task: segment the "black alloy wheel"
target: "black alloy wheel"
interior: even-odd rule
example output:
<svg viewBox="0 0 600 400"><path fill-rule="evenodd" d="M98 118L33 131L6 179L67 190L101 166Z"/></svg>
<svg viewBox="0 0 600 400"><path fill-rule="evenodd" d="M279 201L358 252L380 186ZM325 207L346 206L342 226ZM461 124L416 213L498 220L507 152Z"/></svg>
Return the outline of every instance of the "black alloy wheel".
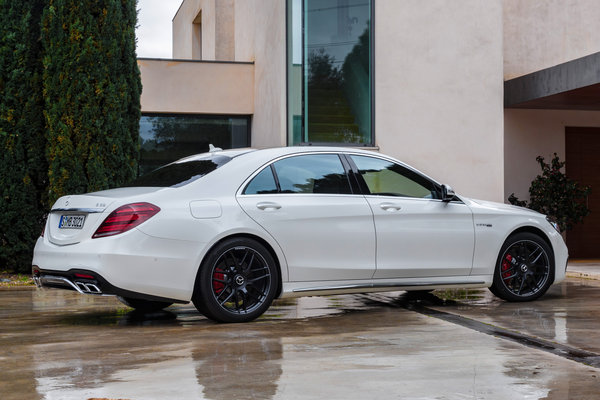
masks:
<svg viewBox="0 0 600 400"><path fill-rule="evenodd" d="M269 251L260 243L255 240L246 238L231 238L217 245L208 255L202 264L198 277L193 301L197 309L209 318L219 322L247 322L253 320L263 314L269 307L276 293L279 276L278 269L274 260Z"/></svg>
<svg viewBox="0 0 600 400"><path fill-rule="evenodd" d="M554 258L551 248L542 238L535 234L526 232L522 232L509 237L502 247L495 267L493 283L490 289L496 296L508 301L530 301L538 298L546 292L554 280Z"/></svg>

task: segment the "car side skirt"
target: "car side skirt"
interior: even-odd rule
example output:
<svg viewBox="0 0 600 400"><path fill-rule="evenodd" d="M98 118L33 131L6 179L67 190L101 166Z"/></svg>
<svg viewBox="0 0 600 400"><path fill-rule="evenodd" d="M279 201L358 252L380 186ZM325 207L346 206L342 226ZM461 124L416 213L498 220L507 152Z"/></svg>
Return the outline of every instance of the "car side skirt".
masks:
<svg viewBox="0 0 600 400"><path fill-rule="evenodd" d="M325 295L380 292L404 290L408 291L415 290L427 290L457 288L483 288L491 286L493 277L492 275L482 275L478 276L469 276L422 278L348 281L314 282L289 282L283 283L283 289L280 298L286 298L319 295Z"/></svg>

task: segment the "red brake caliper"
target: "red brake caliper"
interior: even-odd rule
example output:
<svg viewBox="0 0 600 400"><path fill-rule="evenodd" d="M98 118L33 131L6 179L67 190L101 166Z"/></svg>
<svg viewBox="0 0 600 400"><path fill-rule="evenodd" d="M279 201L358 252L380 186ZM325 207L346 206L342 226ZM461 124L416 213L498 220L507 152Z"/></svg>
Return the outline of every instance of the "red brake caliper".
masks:
<svg viewBox="0 0 600 400"><path fill-rule="evenodd" d="M502 262L502 267L501 265L502 273L502 278L505 279L507 278L512 274L508 271L510 270L513 258L509 253ZM506 281L507 284L510 283L510 279L507 283Z"/></svg>
<svg viewBox="0 0 600 400"><path fill-rule="evenodd" d="M225 276L224 275L219 269L215 269L215 271L213 274L213 282L212 282L214 293L218 294L224 289L225 285L221 282L217 281L218 280L223 281Z"/></svg>

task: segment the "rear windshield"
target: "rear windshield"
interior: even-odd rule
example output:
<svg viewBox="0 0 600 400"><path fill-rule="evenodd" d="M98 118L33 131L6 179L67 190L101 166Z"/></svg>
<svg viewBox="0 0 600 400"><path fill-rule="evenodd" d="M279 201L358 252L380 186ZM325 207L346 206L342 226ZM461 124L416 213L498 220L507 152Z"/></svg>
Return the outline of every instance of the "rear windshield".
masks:
<svg viewBox="0 0 600 400"><path fill-rule="evenodd" d="M186 161L177 162L163 166L139 177L126 186L131 187L179 187L192 182L204 176L220 167L230 161L230 157L219 155L214 156L210 155L205 158Z"/></svg>

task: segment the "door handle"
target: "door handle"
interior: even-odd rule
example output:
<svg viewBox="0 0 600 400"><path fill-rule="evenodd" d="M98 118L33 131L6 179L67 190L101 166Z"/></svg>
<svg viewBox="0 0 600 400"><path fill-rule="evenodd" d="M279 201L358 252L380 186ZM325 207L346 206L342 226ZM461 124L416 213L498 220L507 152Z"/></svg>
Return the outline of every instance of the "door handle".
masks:
<svg viewBox="0 0 600 400"><path fill-rule="evenodd" d="M270 210L277 210L281 208L281 205L278 204L273 202L260 202L256 204L256 206L258 209L267 211Z"/></svg>
<svg viewBox="0 0 600 400"><path fill-rule="evenodd" d="M380 206L380 208L384 210L389 212L393 212L401 210L401 206L399 204L391 203L381 203Z"/></svg>

